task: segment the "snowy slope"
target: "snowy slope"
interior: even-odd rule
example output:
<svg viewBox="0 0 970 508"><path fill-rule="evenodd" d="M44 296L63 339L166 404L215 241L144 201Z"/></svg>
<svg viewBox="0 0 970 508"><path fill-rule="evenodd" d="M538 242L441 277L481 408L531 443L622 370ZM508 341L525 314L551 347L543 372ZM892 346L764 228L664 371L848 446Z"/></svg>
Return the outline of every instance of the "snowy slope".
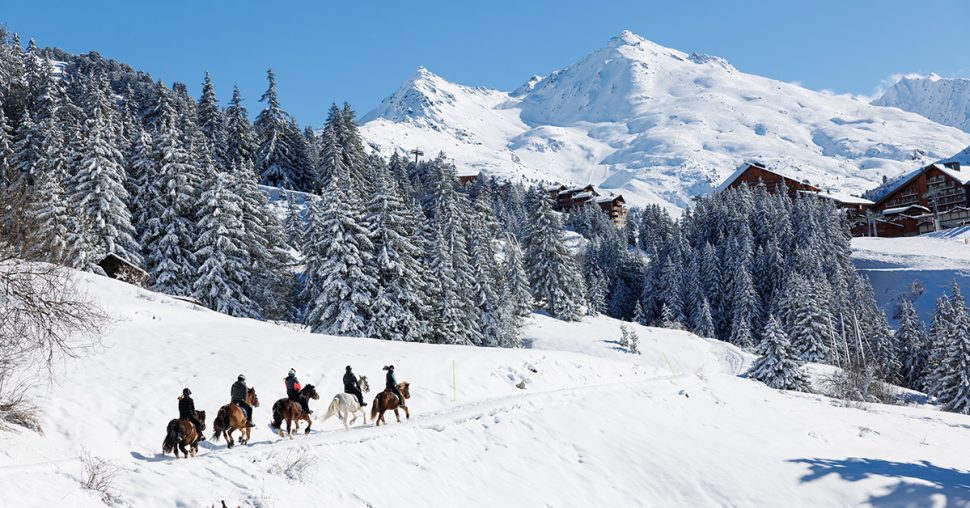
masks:
<svg viewBox="0 0 970 508"><path fill-rule="evenodd" d="M736 376L752 359L731 346L679 332L637 327L644 355L635 357L615 349L619 322L602 317L571 324L536 315L523 333L529 350L500 350L398 343L312 335L270 324L224 316L104 278L86 275L91 293L117 318L102 348L57 369L54 385L38 384L45 405L44 434L0 432L0 506L100 506L97 494L78 488L80 449L109 460L121 468L113 485L122 505L129 506L260 506L856 506L962 506L970 501L964 449L970 446L969 418L920 407L843 407L819 396L777 392ZM412 387L412 420L379 428L359 427L347 432L336 421L316 422L312 435L282 441L265 426L273 400L282 395L282 376L294 366L304 382L320 384L323 400L313 403L318 412L339 386L344 365L349 363L379 386L380 365L393 362ZM243 371L261 396L252 445L228 450L221 444L204 444L197 458L179 461L158 455L166 421L176 412L176 396L184 385L193 389L198 407L212 412L227 399L229 384ZM302 474L285 475L280 466L302 455L311 464ZM456 399L452 400L454 364Z"/></svg>
<svg viewBox="0 0 970 508"><path fill-rule="evenodd" d="M872 105L892 107L919 114L938 123L958 128L966 132L970 132L970 78L944 78L933 74L925 77L904 77L884 92L882 96L872 102Z"/></svg>
<svg viewBox="0 0 970 508"><path fill-rule="evenodd" d="M970 228L963 227L916 237L894 238L852 238L853 260L856 268L870 279L874 289L876 300L895 326L894 314L901 299L911 299L922 320L929 324L934 309L936 298L945 292L949 293L952 284L955 280L963 292L970 291Z"/></svg>
<svg viewBox="0 0 970 508"><path fill-rule="evenodd" d="M740 72L721 58L685 53L658 45L625 31L607 45L570 66L541 79L533 78L513 93L456 85L422 68L379 106L362 118L364 138L384 152L420 148L427 152L442 150L454 158L463 174L481 171L523 179L595 184L624 194L633 204L661 203L675 210L686 205L691 197L709 192L740 163L754 158L783 167L815 183L849 192L859 192L875 186L885 174L891 177L924 163L946 157L970 145L970 135L897 109L876 107L857 99L814 92L798 86Z"/></svg>

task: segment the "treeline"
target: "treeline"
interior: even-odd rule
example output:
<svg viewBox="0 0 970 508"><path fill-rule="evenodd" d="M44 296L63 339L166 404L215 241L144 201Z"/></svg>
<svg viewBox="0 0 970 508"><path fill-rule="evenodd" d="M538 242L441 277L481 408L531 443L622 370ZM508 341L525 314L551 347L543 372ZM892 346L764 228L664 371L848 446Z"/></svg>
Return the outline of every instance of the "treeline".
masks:
<svg viewBox="0 0 970 508"><path fill-rule="evenodd" d="M195 298L219 312L260 319L300 320L317 332L400 340L515 347L521 318L537 306L560 318L577 319L584 310L585 286L569 251L564 248L562 223L540 190L483 178L468 186L458 186L454 167L443 154L428 161L411 161L395 155L388 160L366 150L350 106L332 106L322 130L302 129L280 106L271 70L263 108L252 125L238 89L226 108L220 108L212 82L205 76L201 98L194 100L178 82L169 88L146 75L94 55L75 57L31 43L23 50L15 37L0 36L0 161L3 241L19 249L22 258L56 262L99 273L98 262L110 253L147 268L155 290ZM309 193L304 206L291 205L283 214L257 185L261 183Z"/></svg>

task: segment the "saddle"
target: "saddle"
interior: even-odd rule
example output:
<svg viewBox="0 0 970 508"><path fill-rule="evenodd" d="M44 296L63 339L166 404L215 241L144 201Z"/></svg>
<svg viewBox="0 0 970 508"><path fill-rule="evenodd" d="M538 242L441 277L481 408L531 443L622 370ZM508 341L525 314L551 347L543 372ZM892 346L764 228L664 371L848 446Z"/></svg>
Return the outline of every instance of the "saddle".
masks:
<svg viewBox="0 0 970 508"><path fill-rule="evenodd" d="M244 407L237 401L233 401L232 404L239 408L244 415L247 419L249 418L249 414L245 407Z"/></svg>

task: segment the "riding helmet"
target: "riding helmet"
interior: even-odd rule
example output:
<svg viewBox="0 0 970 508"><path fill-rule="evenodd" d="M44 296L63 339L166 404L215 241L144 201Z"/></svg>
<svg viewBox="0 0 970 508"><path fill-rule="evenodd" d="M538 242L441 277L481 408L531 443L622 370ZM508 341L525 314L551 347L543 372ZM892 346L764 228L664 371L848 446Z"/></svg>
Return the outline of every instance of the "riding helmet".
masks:
<svg viewBox="0 0 970 508"><path fill-rule="evenodd" d="M244 375L243 374L239 374L238 379L240 381L245 381L246 379Z"/></svg>
<svg viewBox="0 0 970 508"><path fill-rule="evenodd" d="M191 394L191 390L190 392L189 388L184 388L182 392L184 396L190 396Z"/></svg>
<svg viewBox="0 0 970 508"><path fill-rule="evenodd" d="M296 373L295 369L291 368L288 373L289 376L295 376L296 374Z"/></svg>
<svg viewBox="0 0 970 508"><path fill-rule="evenodd" d="M346 367L346 371L350 372L352 369L353 368L349 365L347 366Z"/></svg>

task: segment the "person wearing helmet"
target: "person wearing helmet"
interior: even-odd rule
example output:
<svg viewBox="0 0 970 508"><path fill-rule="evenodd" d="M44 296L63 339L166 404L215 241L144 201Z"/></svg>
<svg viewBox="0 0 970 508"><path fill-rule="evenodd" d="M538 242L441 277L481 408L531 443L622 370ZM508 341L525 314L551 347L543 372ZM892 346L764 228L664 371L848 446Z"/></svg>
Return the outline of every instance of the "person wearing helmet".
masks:
<svg viewBox="0 0 970 508"><path fill-rule="evenodd" d="M348 365L346 368L343 378L344 388L345 393L352 394L356 397L360 406L362 407L368 405L364 401L357 377L352 373L352 367Z"/></svg>
<svg viewBox="0 0 970 508"><path fill-rule="evenodd" d="M394 372L394 365L390 365L383 368L387 371L386 378L386 391L389 391L395 394L399 399L401 408L406 407L405 399L398 386Z"/></svg>
<svg viewBox="0 0 970 508"><path fill-rule="evenodd" d="M301 392L302 387L296 375L295 369L291 368L285 380L287 395L289 399L299 403L304 411L309 415L314 413L309 408L307 399L301 395L300 390Z"/></svg>
<svg viewBox="0 0 970 508"><path fill-rule="evenodd" d="M231 402L237 405L244 410L247 418L247 427L254 427L252 421L253 407L246 402L246 400L248 393L248 387L246 383L246 379L243 374L239 374L237 381L232 384L231 389Z"/></svg>
<svg viewBox="0 0 970 508"><path fill-rule="evenodd" d="M204 427L197 417L193 399L191 397L191 391L187 388L183 388L182 395L178 398L179 418L182 419L187 419L194 425L200 441L206 441L205 437L203 433Z"/></svg>

